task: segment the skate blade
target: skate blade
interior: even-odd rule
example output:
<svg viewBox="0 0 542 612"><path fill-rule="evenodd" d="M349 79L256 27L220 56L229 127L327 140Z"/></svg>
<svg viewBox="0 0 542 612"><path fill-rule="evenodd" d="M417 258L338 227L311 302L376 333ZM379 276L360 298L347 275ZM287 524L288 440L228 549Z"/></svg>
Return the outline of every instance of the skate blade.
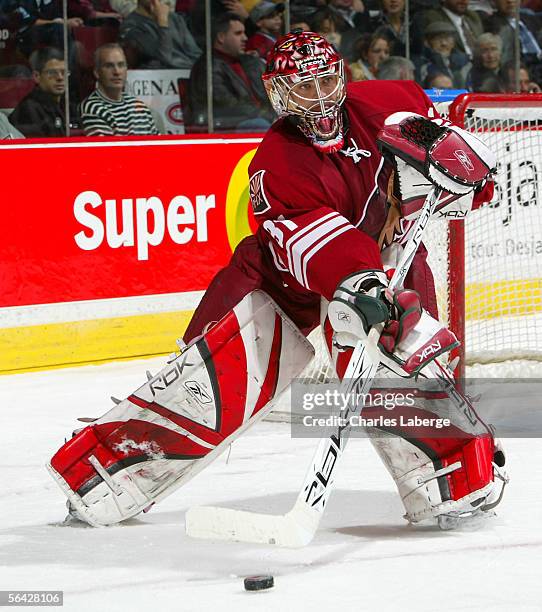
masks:
<svg viewBox="0 0 542 612"><path fill-rule="evenodd" d="M490 519L496 516L496 512L479 510L470 514L463 514L459 515L445 514L437 517L437 521L439 528L443 531L475 531L486 525Z"/></svg>

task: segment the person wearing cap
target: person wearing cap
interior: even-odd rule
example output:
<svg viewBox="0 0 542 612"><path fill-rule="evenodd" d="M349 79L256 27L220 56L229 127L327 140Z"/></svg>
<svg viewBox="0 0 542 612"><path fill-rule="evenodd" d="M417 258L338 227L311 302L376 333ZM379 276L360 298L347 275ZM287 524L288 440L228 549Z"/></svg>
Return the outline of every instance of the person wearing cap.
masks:
<svg viewBox="0 0 542 612"><path fill-rule="evenodd" d="M415 59L419 82L426 82L438 73L448 76L452 81L454 88L460 89L465 87L466 79L471 67L468 56L464 53L455 49L455 29L451 23L444 21L434 21L427 26L425 33L424 47L421 56Z"/></svg>
<svg viewBox="0 0 542 612"><path fill-rule="evenodd" d="M247 40L246 51L255 51L260 58L265 61L269 52L273 47L279 35L281 35L283 28L283 13L285 8L283 3L275 3L267 0L263 0L253 8L249 15L250 19L256 28L256 32Z"/></svg>
<svg viewBox="0 0 542 612"><path fill-rule="evenodd" d="M472 60L477 39L485 30L480 17L475 11L469 9L469 0L440 0L440 6L419 13L413 19L413 27L412 31L415 45L420 43L420 48L429 25L435 22L445 22L452 26L455 40L455 49L466 54Z"/></svg>

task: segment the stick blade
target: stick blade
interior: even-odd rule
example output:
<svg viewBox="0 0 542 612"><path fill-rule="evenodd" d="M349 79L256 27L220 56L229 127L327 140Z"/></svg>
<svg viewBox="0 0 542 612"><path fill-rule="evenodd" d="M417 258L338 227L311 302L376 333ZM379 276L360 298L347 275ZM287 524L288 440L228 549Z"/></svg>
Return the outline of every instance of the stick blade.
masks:
<svg viewBox="0 0 542 612"><path fill-rule="evenodd" d="M210 506L192 507L186 512L186 533L191 537L205 539L212 539L272 545L281 547L296 548L305 546L312 540L317 527L314 521L303 522L295 507L285 515L270 515Z"/></svg>

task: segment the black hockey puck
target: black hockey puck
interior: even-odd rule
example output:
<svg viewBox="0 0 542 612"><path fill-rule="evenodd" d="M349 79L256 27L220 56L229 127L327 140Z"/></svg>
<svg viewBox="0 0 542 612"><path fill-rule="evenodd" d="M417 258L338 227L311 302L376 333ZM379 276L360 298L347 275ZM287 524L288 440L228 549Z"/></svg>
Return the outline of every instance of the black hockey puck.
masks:
<svg viewBox="0 0 542 612"><path fill-rule="evenodd" d="M249 576L244 579L244 586L245 590L250 591L256 591L268 589L274 587L274 579L272 575L260 575L258 576Z"/></svg>

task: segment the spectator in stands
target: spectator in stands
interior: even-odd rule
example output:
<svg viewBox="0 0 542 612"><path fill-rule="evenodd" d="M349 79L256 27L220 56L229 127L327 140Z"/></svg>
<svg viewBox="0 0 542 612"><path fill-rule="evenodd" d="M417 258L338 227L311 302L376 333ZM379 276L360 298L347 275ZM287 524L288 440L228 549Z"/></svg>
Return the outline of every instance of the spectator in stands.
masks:
<svg viewBox="0 0 542 612"><path fill-rule="evenodd" d="M423 82L435 74L446 74L452 81L454 87L460 89L465 87L466 79L471 68L471 64L466 54L455 50L455 30L451 23L443 21L434 21L427 26L425 34L425 43L422 55L416 58L415 63L418 69L418 82Z"/></svg>
<svg viewBox="0 0 542 612"><path fill-rule="evenodd" d="M24 135L20 132L10 123L8 119L4 113L0 112L0 140L24 138Z"/></svg>
<svg viewBox="0 0 542 612"><path fill-rule="evenodd" d="M122 42L130 61L130 67L147 69L158 68L169 68L190 69L201 54L201 50L195 41L186 23L184 16L172 11L173 7L170 3L159 0L138 0L137 7L122 23L120 33Z"/></svg>
<svg viewBox="0 0 542 612"><path fill-rule="evenodd" d="M507 87L506 80L503 75L501 69L501 58L502 42L499 36L491 33L484 33L479 37L475 52L472 69L468 78L468 85L471 90L475 92L492 93L502 93L506 91Z"/></svg>
<svg viewBox="0 0 542 612"><path fill-rule="evenodd" d="M516 31L516 10L518 0L495 0L497 9L494 14L484 19L484 23L486 31L499 35L502 41L502 60L503 64L514 60L514 54ZM542 58L542 51L537 39L542 25L542 19L534 14L521 14L519 25L519 32L521 60L528 66L538 67Z"/></svg>
<svg viewBox="0 0 542 612"><path fill-rule="evenodd" d="M25 78L30 76L30 71L27 67L27 58L16 48L16 35L23 21L23 15L20 8L15 0L0 0L0 78Z"/></svg>
<svg viewBox="0 0 542 612"><path fill-rule="evenodd" d="M249 12L260 0L210 0L211 16L213 20L217 19L226 13L234 13L245 23L249 16ZM194 8L191 13L191 21L195 38L201 48L205 48L205 9L206 3L202 0L198 0L195 4Z"/></svg>
<svg viewBox="0 0 542 612"><path fill-rule="evenodd" d="M107 0L69 0L70 12L71 16L75 17L79 17L83 20L85 25L94 26L111 25L118 26L121 19L121 15L113 10Z"/></svg>
<svg viewBox="0 0 542 612"><path fill-rule="evenodd" d="M309 29L319 34L323 37L339 52L341 52L342 44L342 35L339 29L339 19L336 14L329 10L320 10L311 21L312 25Z"/></svg>
<svg viewBox="0 0 542 612"><path fill-rule="evenodd" d="M495 5L494 0L469 0L469 10L474 11L481 17L483 22L485 17L494 13L495 11Z"/></svg>
<svg viewBox="0 0 542 612"><path fill-rule="evenodd" d="M354 81L375 79L380 63L390 57L390 50L389 43L387 39L378 35L363 34L355 45L355 60L349 64L352 75L352 80Z"/></svg>
<svg viewBox="0 0 542 612"><path fill-rule="evenodd" d="M95 68L94 72L97 82L95 91L86 98L81 105L81 122L86 135L91 136L117 136L158 134L157 128L150 110L143 102L124 92L127 76L127 64L125 55L121 46L116 43L109 43L97 48L95 55Z"/></svg>
<svg viewBox="0 0 542 612"><path fill-rule="evenodd" d="M232 12L236 14L244 21L249 17L249 12L260 0L253 1L248 2L247 0L217 0L221 5L222 10L226 12ZM211 11L212 16L216 14L215 12Z"/></svg>
<svg viewBox="0 0 542 612"><path fill-rule="evenodd" d="M413 31L414 45L417 52L421 51L424 35L430 23L443 21L450 24L454 27L455 45L456 50L465 53L472 60L477 39L484 31L481 19L476 12L469 10L469 0L441 0L440 7L421 12L413 20Z"/></svg>
<svg viewBox="0 0 542 612"><path fill-rule="evenodd" d="M406 58L398 56L391 56L380 63L377 72L376 78L382 80L414 80L414 64Z"/></svg>
<svg viewBox="0 0 542 612"><path fill-rule="evenodd" d="M63 53L56 48L42 48L33 52L30 59L32 73L36 86L14 109L10 116L10 122L27 137L60 137L66 135L65 88L66 70ZM70 121L73 126L77 124L77 112L75 106L70 109Z"/></svg>
<svg viewBox="0 0 542 612"><path fill-rule="evenodd" d="M137 8L137 0L109 0L112 10L120 15L123 20L125 18Z"/></svg>
<svg viewBox="0 0 542 612"><path fill-rule="evenodd" d="M514 92L518 92L523 94L528 93L542 93L542 89L539 84L532 80L527 67L523 64L520 65L519 74L519 82L517 85L515 75L516 75L515 62L511 62L504 66L504 72L506 83L506 91L511 93ZM519 90L517 87L519 84Z"/></svg>
<svg viewBox="0 0 542 612"><path fill-rule="evenodd" d="M329 9L337 15L340 19L339 28L342 32L352 29L356 29L360 31L366 31L369 25L369 17L368 13L365 9L364 4L358 0L329 0L328 5Z"/></svg>
<svg viewBox="0 0 542 612"><path fill-rule="evenodd" d="M390 45L390 51L395 55L405 56L406 52L406 38L405 15L405 0L380 0L381 8L376 17L371 19L371 31L379 34L387 39Z"/></svg>
<svg viewBox="0 0 542 612"><path fill-rule="evenodd" d="M256 28L255 33L247 39L246 51L255 51L258 55L265 63L267 56L277 39L281 34L283 30L283 20L284 4L271 2L267 0L263 0L254 7L250 13L250 19Z"/></svg>
<svg viewBox="0 0 542 612"><path fill-rule="evenodd" d="M361 0L329 0L327 7L320 9L311 20L311 27L314 29L313 21L318 19L320 13L327 13L331 12L335 18L335 23L337 31L341 34L341 41L340 52L347 61L355 60L354 51L355 44L361 33L370 32L371 28L368 9L366 10Z"/></svg>
<svg viewBox="0 0 542 612"><path fill-rule="evenodd" d="M310 31L311 27L304 17L304 13L296 13L292 12L290 16L290 30L299 29L303 31Z"/></svg>
<svg viewBox="0 0 542 612"><path fill-rule="evenodd" d="M270 126L274 116L261 80L263 69L262 61L244 52L247 39L243 22L235 13L225 13L213 21L213 55L212 59L213 99L214 118L216 127L241 130L265 130ZM203 55L195 64L191 73L189 89L190 105L193 113L200 113L206 116L207 99L206 80L206 59Z"/></svg>
<svg viewBox="0 0 542 612"><path fill-rule="evenodd" d="M47 46L63 49L64 45L64 25L62 0L51 0L47 2L39 0L19 0L18 5L22 18L18 35L18 46L25 55L29 56L34 49ZM70 31L83 25L83 18L71 14L72 3L68 4L68 17L66 25Z"/></svg>
<svg viewBox="0 0 542 612"><path fill-rule="evenodd" d="M453 89L455 88L452 80L447 74L436 72L429 74L423 84L424 89Z"/></svg>

